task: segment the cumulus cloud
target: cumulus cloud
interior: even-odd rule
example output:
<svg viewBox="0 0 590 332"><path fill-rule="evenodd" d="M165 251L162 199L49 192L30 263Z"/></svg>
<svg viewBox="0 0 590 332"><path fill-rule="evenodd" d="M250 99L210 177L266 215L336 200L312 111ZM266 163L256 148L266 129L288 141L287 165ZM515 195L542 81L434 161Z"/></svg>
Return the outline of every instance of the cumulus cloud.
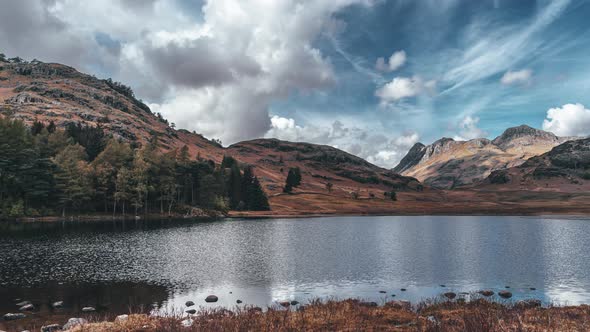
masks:
<svg viewBox="0 0 590 332"><path fill-rule="evenodd" d="M420 76L414 76L410 78L406 77L396 77L391 81L375 91L375 95L379 97L382 105L386 105L404 98L414 97L424 93L432 93L436 87L436 81L432 80L428 81L424 81Z"/></svg>
<svg viewBox="0 0 590 332"><path fill-rule="evenodd" d="M558 136L586 136L590 135L590 110L580 103L574 104L566 104L561 107L552 108L547 111L547 115L542 126L544 130L552 132Z"/></svg>
<svg viewBox="0 0 590 332"><path fill-rule="evenodd" d="M307 93L331 87L337 81L331 62L314 43L326 31L337 34L335 13L353 4L372 5L372 0L343 0L304 2L296 0L274 1L248 0L224 0L206 1L200 6L187 6L186 1L166 0L106 0L98 2L83 2L64 0L25 0L7 2L0 12L0 36L2 52L9 55L64 63L102 77L109 76L134 87L137 95L151 103L151 107L182 128L194 130L212 138L220 138L226 143L263 136L270 126L268 109L270 104L299 91Z"/></svg>
<svg viewBox="0 0 590 332"><path fill-rule="evenodd" d="M267 132L265 136L271 138L277 138L289 141L303 141L318 144L325 144L333 146L365 159L379 166L389 169L395 167L413 145L419 141L420 137L417 132L410 131L402 134L391 139L378 130L347 125L339 120L335 121L327 125L308 125L302 126L298 125L294 119L282 117L275 115L271 117L271 129Z"/></svg>
<svg viewBox="0 0 590 332"><path fill-rule="evenodd" d="M507 71L502 77L500 81L501 83L505 85L520 84L529 84L532 77L532 71L529 69L522 69L524 70L516 71Z"/></svg>
<svg viewBox="0 0 590 332"><path fill-rule="evenodd" d="M459 133L454 138L455 140L462 141L478 138L481 138L487 136L487 133L478 127L478 124L480 120L478 117L466 116L461 121L459 124Z"/></svg>
<svg viewBox="0 0 590 332"><path fill-rule="evenodd" d="M406 61L406 55L405 51L401 50L402 51L397 51L392 54L386 64L384 57L379 57L376 62L375 68L380 71L387 72L394 71L403 66Z"/></svg>

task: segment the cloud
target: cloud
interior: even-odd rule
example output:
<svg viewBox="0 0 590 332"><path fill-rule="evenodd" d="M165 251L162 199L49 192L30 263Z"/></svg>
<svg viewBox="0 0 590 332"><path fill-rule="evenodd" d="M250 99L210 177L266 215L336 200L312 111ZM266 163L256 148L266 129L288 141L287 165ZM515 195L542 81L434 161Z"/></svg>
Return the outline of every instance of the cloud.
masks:
<svg viewBox="0 0 590 332"><path fill-rule="evenodd" d="M406 61L406 55L405 51L401 50L393 53L390 57L388 63L385 63L385 59L383 57L379 57L376 62L375 68L380 71L387 72L394 71L403 66Z"/></svg>
<svg viewBox="0 0 590 332"><path fill-rule="evenodd" d="M344 123L338 120L326 125L310 125L302 126L298 125L294 119L273 115L271 118L271 128L264 137L275 138L290 141L303 141L318 144L327 144L338 148L365 159L379 166L389 169L395 167L413 145L420 140L418 133L412 131L406 132L392 139L388 139L389 133L386 135L379 130L372 128L361 128L354 126L348 126Z"/></svg>
<svg viewBox="0 0 590 332"><path fill-rule="evenodd" d="M561 107L552 108L547 111L547 115L542 126L544 130L552 132L558 136L586 136L590 135L590 110L585 108L585 106L579 103L574 104L566 104Z"/></svg>
<svg viewBox="0 0 590 332"><path fill-rule="evenodd" d="M529 69L522 69L524 70L516 71L507 71L502 77L500 81L501 83L505 85L520 84L527 84L530 82L532 75L532 71Z"/></svg>
<svg viewBox="0 0 590 332"><path fill-rule="evenodd" d="M424 82L419 76L414 76L410 78L404 77L396 77L391 81L375 91L375 95L380 98L382 105L386 105L404 98L414 97L426 92L432 93L436 87L436 81L432 80Z"/></svg>
<svg viewBox="0 0 590 332"><path fill-rule="evenodd" d="M461 121L459 124L459 134L454 137L455 140L462 141L478 138L481 138L487 136L487 133L478 127L478 124L480 120L478 117L466 116Z"/></svg>

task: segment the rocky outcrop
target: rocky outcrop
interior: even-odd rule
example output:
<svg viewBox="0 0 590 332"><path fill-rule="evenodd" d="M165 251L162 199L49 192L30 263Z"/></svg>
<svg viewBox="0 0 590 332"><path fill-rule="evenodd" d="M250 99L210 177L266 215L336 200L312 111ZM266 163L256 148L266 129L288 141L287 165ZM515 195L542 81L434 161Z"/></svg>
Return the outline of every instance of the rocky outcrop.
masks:
<svg viewBox="0 0 590 332"><path fill-rule="evenodd" d="M568 140L568 137L560 138L551 133L524 125L509 128L493 140L479 138L466 141L459 141L449 138L443 138L427 146L417 143L393 170L403 175L414 177L425 184L436 188L449 189L470 185L481 182L492 174L491 181L498 184L506 182L506 178L500 173L494 173L496 171L520 165L530 158L548 151L552 148Z"/></svg>

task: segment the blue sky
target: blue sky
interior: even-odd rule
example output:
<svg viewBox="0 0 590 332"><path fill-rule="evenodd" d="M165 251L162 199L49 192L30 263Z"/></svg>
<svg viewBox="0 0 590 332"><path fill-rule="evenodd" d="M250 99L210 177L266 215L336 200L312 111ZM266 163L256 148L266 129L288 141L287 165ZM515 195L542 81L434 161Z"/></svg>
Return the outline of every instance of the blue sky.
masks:
<svg viewBox="0 0 590 332"><path fill-rule="evenodd" d="M226 145L245 139L268 137L333 145L385 167L393 167L411 146L419 141L428 144L444 136L458 139L493 138L508 127L523 124L552 131L559 135L590 135L590 99L590 56L590 1L558 0L485 0L479 1L457 0L316 0L209 0L106 0L94 3L65 0L24 0L5 4L0 16L0 51L9 55L64 63L100 77L111 77L130 85L149 105L182 128L194 130L211 138L221 138Z"/></svg>

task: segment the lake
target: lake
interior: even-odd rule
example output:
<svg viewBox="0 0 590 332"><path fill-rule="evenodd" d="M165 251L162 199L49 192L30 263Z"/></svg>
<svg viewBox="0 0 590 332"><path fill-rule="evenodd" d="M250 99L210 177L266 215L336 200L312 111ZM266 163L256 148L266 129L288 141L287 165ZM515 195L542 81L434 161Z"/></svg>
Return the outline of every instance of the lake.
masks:
<svg viewBox="0 0 590 332"><path fill-rule="evenodd" d="M585 218L477 216L396 216L392 217L337 217L290 219L229 219L210 221L179 220L42 224L1 224L0 232L0 313L19 312L14 302L19 299L32 301L41 310L32 315L75 315L83 306L94 306L99 310L123 313L138 306L163 312L182 307L188 299L200 306L235 306L238 298L246 305L267 306L282 300L296 300L303 302L311 298L343 298L356 297L379 302L405 298L413 302L434 297L446 291L471 292L483 289L503 290L508 285L515 298L538 298L547 303L571 304L590 303L590 220ZM49 304L55 301L64 301L66 307L55 313ZM203 299L210 294L218 295L219 303L207 304Z"/></svg>

